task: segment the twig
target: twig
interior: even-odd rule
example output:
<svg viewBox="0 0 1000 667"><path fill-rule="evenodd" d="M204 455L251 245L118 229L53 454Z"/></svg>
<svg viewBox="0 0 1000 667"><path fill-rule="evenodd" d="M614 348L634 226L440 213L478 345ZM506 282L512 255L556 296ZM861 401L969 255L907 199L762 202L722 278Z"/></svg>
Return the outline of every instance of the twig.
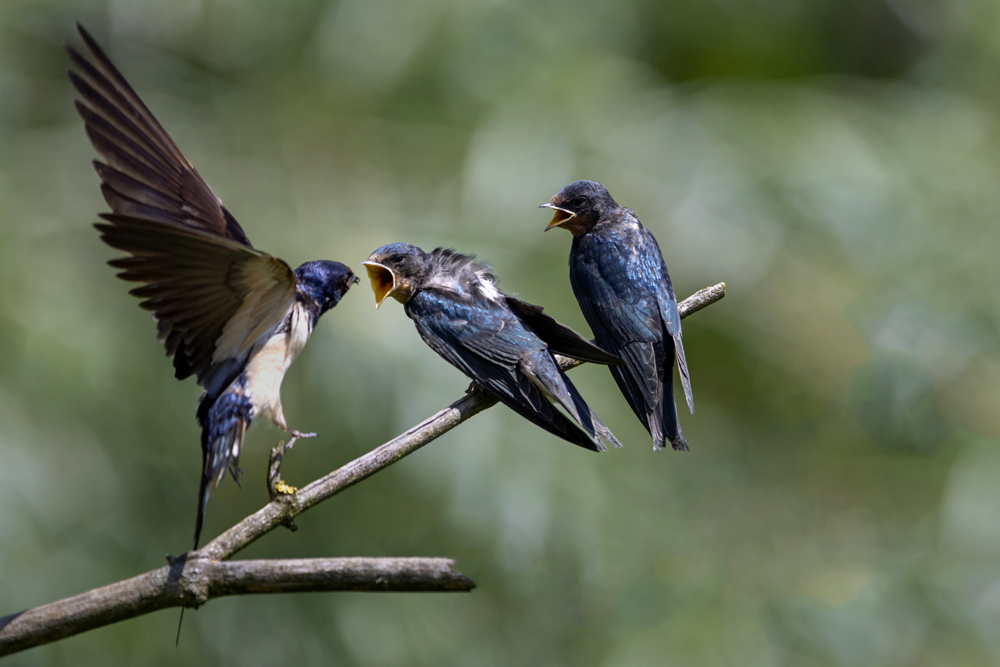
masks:
<svg viewBox="0 0 1000 667"><path fill-rule="evenodd" d="M289 560L222 562L280 525L293 525L293 519L299 514L411 454L468 419L496 404L496 400L481 392L473 391L423 422L377 448L289 495L282 492L272 493L272 501L198 550L169 560L168 566L107 586L0 619L0 656L171 606L199 606L216 596L272 592L359 590L469 591L475 586L471 580L449 568L454 562L444 559L293 559ZM678 304L681 319L721 299L725 294L724 282L700 291ZM284 448L280 445L273 451L268 473L269 490L276 491L280 485L280 461ZM581 362L560 358L560 367L570 370Z"/></svg>

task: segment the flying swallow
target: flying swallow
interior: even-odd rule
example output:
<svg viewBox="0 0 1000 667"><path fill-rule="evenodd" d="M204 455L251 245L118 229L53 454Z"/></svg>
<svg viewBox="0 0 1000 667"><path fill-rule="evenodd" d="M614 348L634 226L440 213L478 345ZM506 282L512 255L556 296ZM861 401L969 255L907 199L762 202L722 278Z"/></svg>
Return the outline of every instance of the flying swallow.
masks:
<svg viewBox="0 0 1000 667"><path fill-rule="evenodd" d="M428 253L413 245L394 243L379 248L365 261L378 308L388 295L403 303L405 312L414 322L420 336L433 350L472 379L483 390L541 428L572 443L597 452L607 449L601 439L622 446L592 411L554 359L553 353L602 364L623 363L542 312L543 309L504 294L495 287L495 278L486 266L475 262L473 257L440 248ZM561 407L572 419L566 417L556 406Z"/></svg>
<svg viewBox="0 0 1000 667"><path fill-rule="evenodd" d="M547 203L539 206L553 209L555 213L546 230L558 227L568 230L574 236L569 261L572 288L598 345L625 360L626 365L609 367L618 385L636 415L653 437L654 449L662 449L668 439L675 450L688 450L678 419L673 393L673 367L675 355L688 407L694 413L690 381L682 340L681 324L676 299L661 251L653 235L643 226L634 212L616 203L606 188L596 181L578 181L563 188Z"/></svg>
<svg viewBox="0 0 1000 667"><path fill-rule="evenodd" d="M75 102L93 146L105 161L94 161L105 200L114 213L99 215L105 222L95 224L105 243L129 255L109 262L124 280L145 283L129 293L144 299L140 305L151 312L179 380L195 375L204 392L197 407L203 457L194 548L198 545L208 499L228 469L238 483L240 454L245 431L264 416L295 439L316 436L289 427L283 414L279 390L286 371L305 345L320 316L335 305L358 279L344 264L328 261L306 262L293 271L283 260L253 248L238 222L223 205L88 32L76 26L91 55L90 61L67 44L67 52L78 69L68 75L82 99Z"/></svg>

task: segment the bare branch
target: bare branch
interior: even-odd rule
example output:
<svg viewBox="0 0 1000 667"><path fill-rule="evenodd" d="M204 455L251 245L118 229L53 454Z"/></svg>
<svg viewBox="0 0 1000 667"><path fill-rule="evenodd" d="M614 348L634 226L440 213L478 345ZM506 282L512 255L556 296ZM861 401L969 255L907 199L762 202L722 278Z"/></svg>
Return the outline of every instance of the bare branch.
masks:
<svg viewBox="0 0 1000 667"><path fill-rule="evenodd" d="M0 619L0 657L88 630L169 607L201 605L213 598L235 595L313 591L383 591L436 592L471 591L475 586L469 578L453 570L454 561L443 558L329 558L216 562L203 558L181 558L171 564L135 577Z"/></svg>
<svg viewBox="0 0 1000 667"><path fill-rule="evenodd" d="M726 285L724 282L700 290L683 301L678 304L679 314L682 319L722 299L726 293Z"/></svg>
<svg viewBox="0 0 1000 667"><path fill-rule="evenodd" d="M411 592L470 591L475 588L474 582L464 575L453 570L454 561L446 558L316 558L308 559L253 560L212 563L210 576L209 597L266 593L346 591L389 592Z"/></svg>
<svg viewBox="0 0 1000 667"><path fill-rule="evenodd" d="M312 591L472 591L474 582L451 569L453 561L447 559L377 558L265 560L226 562L231 556L282 524L294 528L293 517L411 454L473 416L495 405L498 401L479 391L472 391L452 405L377 448L289 495L280 478L280 461L285 449L280 446L273 451L267 477L272 501L195 552L169 559L168 566L116 583L0 619L0 656L6 655L163 608L177 606L197 607L215 597L246 594ZM721 299L725 294L725 283L701 290L678 305L681 319ZM565 370L581 365L577 360L559 358L560 366Z"/></svg>

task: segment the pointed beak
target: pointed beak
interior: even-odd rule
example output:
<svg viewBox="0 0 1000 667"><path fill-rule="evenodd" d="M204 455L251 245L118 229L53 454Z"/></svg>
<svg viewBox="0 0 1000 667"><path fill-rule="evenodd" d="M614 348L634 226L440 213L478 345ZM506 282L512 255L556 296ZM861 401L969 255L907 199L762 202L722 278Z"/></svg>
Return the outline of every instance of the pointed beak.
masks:
<svg viewBox="0 0 1000 667"><path fill-rule="evenodd" d="M547 231L553 228L561 226L576 216L575 214L565 209L563 209L549 202L539 206L539 208L549 208L554 210L554 216L547 226L544 231Z"/></svg>
<svg viewBox="0 0 1000 667"><path fill-rule="evenodd" d="M393 291L396 283L395 275L386 267L373 261L362 262L367 270L375 297L377 310L388 295Z"/></svg>

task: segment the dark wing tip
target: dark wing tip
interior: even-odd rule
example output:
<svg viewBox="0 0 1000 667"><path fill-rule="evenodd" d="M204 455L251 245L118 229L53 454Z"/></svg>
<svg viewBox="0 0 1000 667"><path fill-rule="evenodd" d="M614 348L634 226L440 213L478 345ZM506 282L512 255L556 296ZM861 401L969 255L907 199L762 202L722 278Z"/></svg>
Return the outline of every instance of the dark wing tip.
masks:
<svg viewBox="0 0 1000 667"><path fill-rule="evenodd" d="M67 74L74 87L81 95L85 96L89 93L93 95L96 92L88 82L73 69L67 69ZM82 58L76 51L71 49L71 55ZM79 105L79 100L76 101Z"/></svg>
<svg viewBox="0 0 1000 667"><path fill-rule="evenodd" d="M74 47L68 43L64 43L64 47L72 63L78 67L85 70L89 64L86 58ZM75 72L71 69L66 69L72 79Z"/></svg>
<svg viewBox="0 0 1000 667"><path fill-rule="evenodd" d="M587 351L588 357L580 360L582 360L605 365L626 366L627 364L623 359L603 349L593 341L587 341L591 346L583 349Z"/></svg>
<svg viewBox="0 0 1000 667"><path fill-rule="evenodd" d="M82 101L77 98L74 102L75 108L85 123L90 119L92 113L90 108ZM71 80L73 74L71 71Z"/></svg>
<svg viewBox="0 0 1000 667"><path fill-rule="evenodd" d="M75 24L78 33L90 50L103 54L95 39L78 20Z"/></svg>
<svg viewBox="0 0 1000 667"><path fill-rule="evenodd" d="M514 297L506 296L506 303L522 322L549 346L550 350L561 355L587 362L608 365L625 366L626 362L617 356L608 352L593 342L588 340L569 327L560 323L545 313L542 307L522 301Z"/></svg>
<svg viewBox="0 0 1000 667"><path fill-rule="evenodd" d="M78 20L74 24L77 32L88 45L94 42L93 38ZM69 40L63 40L63 48L68 52L71 57L79 57L79 53L77 51L69 42Z"/></svg>
<svg viewBox="0 0 1000 667"><path fill-rule="evenodd" d="M158 201L151 204L139 197L139 201L158 210L155 217L198 229L252 248L245 232L185 157L169 135L90 33L81 24L76 23L77 30L89 53L89 58L67 43L65 48L77 70L68 72L69 79L82 98L75 101L77 111L84 121L87 135L94 146L116 172L139 183L129 183ZM172 205L160 206L165 197L182 205L180 212ZM120 193L132 199L129 191Z"/></svg>

